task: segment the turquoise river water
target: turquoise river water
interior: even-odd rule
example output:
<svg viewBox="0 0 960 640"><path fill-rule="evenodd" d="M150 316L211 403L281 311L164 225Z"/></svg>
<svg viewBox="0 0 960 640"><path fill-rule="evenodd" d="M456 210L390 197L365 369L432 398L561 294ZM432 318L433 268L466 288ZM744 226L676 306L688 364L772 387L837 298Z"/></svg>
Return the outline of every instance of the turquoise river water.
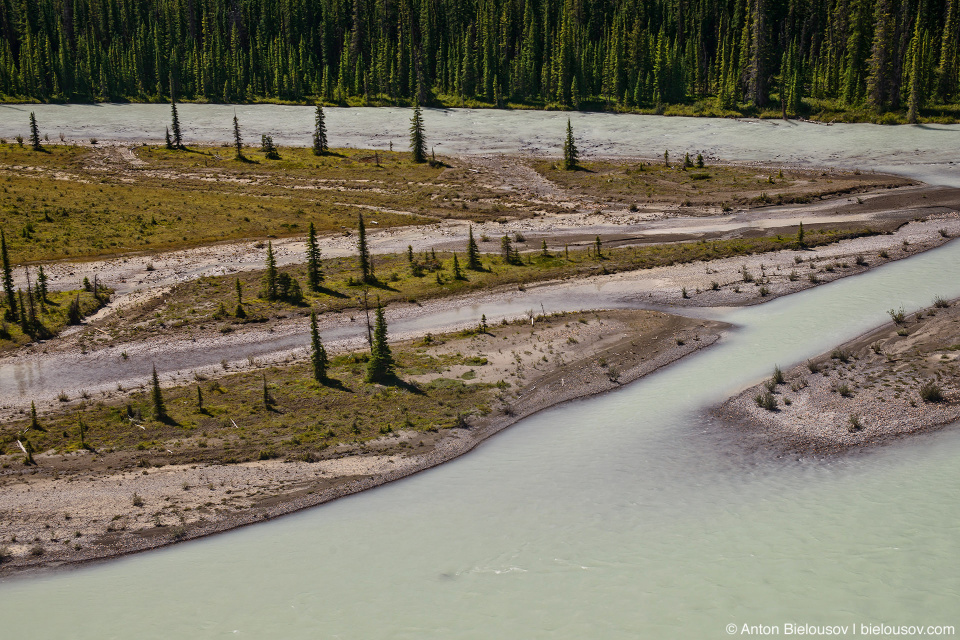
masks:
<svg viewBox="0 0 960 640"><path fill-rule="evenodd" d="M743 625L773 625L785 636L786 624L847 626L846 635L862 635L863 625L960 625L960 429L952 428L842 459L816 460L745 451L704 410L769 373L775 363L788 367L884 322L890 307L919 308L937 296L960 297L960 242L939 249L853 277L750 308L707 312L736 326L719 344L616 392L559 406L518 423L462 458L407 479L304 512L218 536L105 563L0 582L1 638L603 638L718 638L742 636ZM941 159L936 171L953 174L948 160Z"/></svg>

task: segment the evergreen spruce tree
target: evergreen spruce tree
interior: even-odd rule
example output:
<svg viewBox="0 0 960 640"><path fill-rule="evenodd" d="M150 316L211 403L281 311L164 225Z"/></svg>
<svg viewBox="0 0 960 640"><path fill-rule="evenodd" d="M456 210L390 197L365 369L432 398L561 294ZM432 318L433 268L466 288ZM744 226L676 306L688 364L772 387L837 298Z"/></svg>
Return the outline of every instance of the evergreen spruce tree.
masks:
<svg viewBox="0 0 960 640"><path fill-rule="evenodd" d="M467 269L475 271L480 271L483 269L480 258L479 249L474 237L471 224L469 228L468 235L467 260L468 260Z"/></svg>
<svg viewBox="0 0 960 640"><path fill-rule="evenodd" d="M456 252L453 255L453 262L452 266L453 274L455 280L466 280L466 279L461 270Z"/></svg>
<svg viewBox="0 0 960 640"><path fill-rule="evenodd" d="M235 312L235 316L241 319L246 318L247 315L243 306L242 293L242 286L238 277L235 282L236 293L237 297L237 303Z"/></svg>
<svg viewBox="0 0 960 640"><path fill-rule="evenodd" d="M316 313L312 311L311 316L311 360L313 371L314 379L318 382L322 384L327 381L328 356L319 336Z"/></svg>
<svg viewBox="0 0 960 640"><path fill-rule="evenodd" d="M197 404L198 412L202 413L206 412L203 405L203 396L201 387L198 383L197 388Z"/></svg>
<svg viewBox="0 0 960 640"><path fill-rule="evenodd" d="M170 100L170 128L173 132L173 149L183 149L183 136L180 131L180 116L177 112L177 104L175 100Z"/></svg>
<svg viewBox="0 0 960 640"><path fill-rule="evenodd" d="M314 223L312 221L309 226L307 245L307 274L308 286L311 291L316 292L320 291L321 282L325 279L320 260L321 254L318 244Z"/></svg>
<svg viewBox="0 0 960 640"><path fill-rule="evenodd" d="M552 257L548 249L548 248L547 244L545 240L542 240L541 253L542 257L543 257L547 258Z"/></svg>
<svg viewBox="0 0 960 640"><path fill-rule="evenodd" d="M44 430L39 423L36 409L35 402L31 401L31 420L30 429L40 431Z"/></svg>
<svg viewBox="0 0 960 640"><path fill-rule="evenodd" d="M604 257L602 253L602 243L601 239L598 234L595 239L594 247L595 251L595 257L598 259L603 259Z"/></svg>
<svg viewBox="0 0 960 640"><path fill-rule="evenodd" d="M415 103L413 115L411 119L410 132L410 142L411 156L414 163L422 163L426 162L426 155L424 133L424 128L421 109L419 103Z"/></svg>
<svg viewBox="0 0 960 640"><path fill-rule="evenodd" d="M45 273L43 266L41 264L38 269L36 288L36 293L38 301L42 304L46 302L48 298L48 278Z"/></svg>
<svg viewBox="0 0 960 640"><path fill-rule="evenodd" d="M29 117L30 125L30 138L32 149L35 151L39 151L43 150L40 139L40 136L36 119L34 112L31 112Z"/></svg>
<svg viewBox="0 0 960 640"><path fill-rule="evenodd" d="M381 383L389 382L393 378L395 366L387 339L387 326L383 307L378 298L375 320L375 325L370 359L367 367L366 382Z"/></svg>
<svg viewBox="0 0 960 640"><path fill-rule="evenodd" d="M12 268L9 261L8 252L4 232L0 230L0 258L2 258L2 276L4 293L6 297L7 307L6 316L11 321L17 321L18 317L16 296L12 279Z"/></svg>
<svg viewBox="0 0 960 640"><path fill-rule="evenodd" d="M376 281L372 259L367 244L364 220L362 214L358 214L358 250L361 274L361 281L366 284L374 284Z"/></svg>
<svg viewBox="0 0 960 640"><path fill-rule="evenodd" d="M325 123L325 116L322 105L318 104L316 108L315 123L315 128L313 138L313 154L319 156L326 155L328 151L327 133Z"/></svg>
<svg viewBox="0 0 960 640"><path fill-rule="evenodd" d="M25 466L34 466L37 464L33 457L34 450L30 441L26 438L24 438L22 444L23 449L25 453L25 457L24 462Z"/></svg>
<svg viewBox="0 0 960 640"><path fill-rule="evenodd" d="M166 412L164 401L160 385L159 378L155 365L152 372L152 389L151 394L153 413L156 420L160 421L164 421L168 420L168 416Z"/></svg>
<svg viewBox="0 0 960 640"><path fill-rule="evenodd" d="M564 157L564 169L570 171L578 169L579 153L575 143L575 139L573 134L571 121L568 117L568 124L566 132L566 136L563 149Z"/></svg>
<svg viewBox="0 0 960 640"><path fill-rule="evenodd" d="M266 258L264 280L264 289L262 297L268 300L273 301L279 298L278 283L278 274L275 257L272 247L272 241L268 241L268 245Z"/></svg>
<svg viewBox="0 0 960 640"><path fill-rule="evenodd" d="M233 119L233 132L234 136L235 158L240 161L245 161L246 159L243 154L243 145L237 116L235 112Z"/></svg>
<svg viewBox="0 0 960 640"><path fill-rule="evenodd" d="M171 150L175 149L172 139L171 139L169 126L167 126L165 134L165 145L166 149Z"/></svg>
<svg viewBox="0 0 960 640"><path fill-rule="evenodd" d="M797 246L802 249L806 247L804 238L805 234L802 221L799 224L797 236Z"/></svg>
<svg viewBox="0 0 960 640"><path fill-rule="evenodd" d="M173 146L177 149L184 149L180 124L176 102L172 100L171 104L172 120L171 127L173 135Z"/></svg>

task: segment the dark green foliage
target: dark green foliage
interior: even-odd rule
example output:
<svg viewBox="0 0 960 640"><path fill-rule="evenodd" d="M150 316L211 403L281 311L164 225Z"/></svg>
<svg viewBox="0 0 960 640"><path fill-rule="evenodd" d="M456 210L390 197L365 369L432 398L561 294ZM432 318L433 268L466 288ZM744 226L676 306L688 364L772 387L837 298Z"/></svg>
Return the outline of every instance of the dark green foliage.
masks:
<svg viewBox="0 0 960 640"><path fill-rule="evenodd" d="M42 146L40 140L40 136L36 119L34 112L30 112L30 138L32 149L35 151L42 151Z"/></svg>
<svg viewBox="0 0 960 640"><path fill-rule="evenodd" d="M36 294L38 302L45 303L48 299L48 278L45 273L43 266L39 265L36 285Z"/></svg>
<svg viewBox="0 0 960 640"><path fill-rule="evenodd" d="M505 264L517 265L521 264L520 251L514 248L508 235L504 235L501 241L501 256Z"/></svg>
<svg viewBox="0 0 960 640"><path fill-rule="evenodd" d="M151 400L154 418L159 421L164 421L168 419L158 375L155 365L152 372ZM81 420L81 441L83 437L83 429Z"/></svg>
<svg viewBox="0 0 960 640"><path fill-rule="evenodd" d="M579 152L576 146L570 119L568 119L565 141L563 146L564 162L563 166L565 170L575 170L578 168Z"/></svg>
<svg viewBox="0 0 960 640"><path fill-rule="evenodd" d="M80 296L78 292L76 297L72 300L68 306L67 317L67 323L70 325L79 325L82 321L82 313L80 305Z"/></svg>
<svg viewBox="0 0 960 640"><path fill-rule="evenodd" d="M167 127L165 133L165 147L169 150L175 149L172 139L171 139L169 127Z"/></svg>
<svg viewBox="0 0 960 640"><path fill-rule="evenodd" d="M805 248L806 246L804 239L805 234L802 221L799 224L797 236L797 244L798 248Z"/></svg>
<svg viewBox="0 0 960 640"><path fill-rule="evenodd" d="M387 327L383 305L378 301L370 359L367 365L366 382L384 383L389 382L394 376L394 362L387 338Z"/></svg>
<svg viewBox="0 0 960 640"><path fill-rule="evenodd" d="M426 162L426 154L424 132L424 128L422 114L419 104L415 104L410 127L410 143L411 157L413 162L420 163Z"/></svg>
<svg viewBox="0 0 960 640"><path fill-rule="evenodd" d="M318 104L316 108L315 121L315 127L313 137L313 153L318 156L325 155L328 151L328 145L325 118L322 105Z"/></svg>
<svg viewBox="0 0 960 640"><path fill-rule="evenodd" d="M287 273L279 273L277 277L277 299L296 305L302 305L304 300L301 286L297 280Z"/></svg>
<svg viewBox="0 0 960 640"><path fill-rule="evenodd" d="M264 287L261 297L271 301L279 299L278 276L278 271L271 241L268 241L267 253L265 262Z"/></svg>
<svg viewBox="0 0 960 640"><path fill-rule="evenodd" d="M280 156L277 147L273 144L272 136L265 134L261 136L261 151L265 152L265 158L273 160L279 160Z"/></svg>
<svg viewBox="0 0 960 640"><path fill-rule="evenodd" d="M358 242L357 240L359 264L361 272L361 280L363 283L372 284L376 282L373 263L367 244L365 226L364 220L362 214L358 214Z"/></svg>
<svg viewBox="0 0 960 640"><path fill-rule="evenodd" d="M176 149L182 149L184 148L180 123L176 102L172 101L171 104L171 120L172 118L171 126L173 137L173 147Z"/></svg>
<svg viewBox="0 0 960 640"><path fill-rule="evenodd" d="M309 289L314 292L319 291L324 278L324 274L321 265L321 253L319 248L314 224L311 222L309 227L307 243L307 277Z"/></svg>
<svg viewBox="0 0 960 640"><path fill-rule="evenodd" d="M327 379L327 370L329 363L328 356L319 336L316 313L312 311L310 328L311 330L311 361L314 379L321 384L325 383Z"/></svg>
<svg viewBox="0 0 960 640"><path fill-rule="evenodd" d="M688 103L695 114L709 108L752 113L776 101L785 113L816 112L823 100L856 109L865 103L878 112L910 106L912 114L927 104L957 99L960 26L956 0L853 0L839 4L723 0L713 3L635 2L572 4L558 0L531 2L437 0L429 3L375 3L255 0L236 2L149 0L104 3L99 0L6 0L0 7L0 95L48 101L175 100L175 94L209 103L260 100L334 102L342 104L426 104L438 100L450 106L476 102L497 107L511 103L582 108L663 110L666 104ZM183 145L175 125L173 143Z"/></svg>
<svg viewBox="0 0 960 640"><path fill-rule="evenodd" d="M16 321L18 317L17 310L18 308L12 278L12 268L9 260L4 231L0 231L0 260L2 260L2 273L3 287L7 305L6 316L10 321Z"/></svg>
<svg viewBox="0 0 960 640"><path fill-rule="evenodd" d="M33 457L34 450L32 445L28 439L24 437L22 444L25 454L24 462L25 466L33 466L37 464Z"/></svg>
<svg viewBox="0 0 960 640"><path fill-rule="evenodd" d="M30 429L41 431L44 430L39 423L36 409L35 402L31 401L31 418Z"/></svg>
<svg viewBox="0 0 960 640"><path fill-rule="evenodd" d="M771 411L776 411L778 407L776 396L770 390L765 390L758 393L754 399L758 407Z"/></svg>
<svg viewBox="0 0 960 640"><path fill-rule="evenodd" d="M237 116L235 114L233 118L233 129L235 153L235 158L241 161L245 160L243 153L243 145Z"/></svg>
<svg viewBox="0 0 960 640"><path fill-rule="evenodd" d="M199 412L204 412L203 400L203 396L201 386L197 384L197 407Z"/></svg>
<svg viewBox="0 0 960 640"><path fill-rule="evenodd" d="M479 249L474 237L471 224L468 233L467 259L468 261L467 266L468 270L479 271L483 269L480 259Z"/></svg>
<svg viewBox="0 0 960 640"><path fill-rule="evenodd" d="M458 259L455 252L453 255L453 261L452 268L455 281L456 280L466 280L466 279L461 270Z"/></svg>

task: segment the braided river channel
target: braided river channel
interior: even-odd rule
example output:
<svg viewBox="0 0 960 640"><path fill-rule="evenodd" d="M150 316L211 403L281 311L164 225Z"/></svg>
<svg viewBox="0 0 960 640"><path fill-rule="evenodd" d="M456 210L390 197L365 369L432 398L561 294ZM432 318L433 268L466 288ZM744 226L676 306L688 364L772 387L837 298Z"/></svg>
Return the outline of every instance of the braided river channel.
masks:
<svg viewBox="0 0 960 640"><path fill-rule="evenodd" d="M846 457L811 459L752 450L711 418L706 408L768 375L776 363L785 369L885 322L888 309L927 307L935 296L960 297L960 242L755 307L697 311L735 325L718 344L615 392L555 407L521 421L457 460L395 483L262 524L109 562L0 581L0 638L602 638L716 638L741 636L745 626L828 625L863 636L864 625L960 625L960 429L955 426ZM960 128L722 121L579 113L572 118L588 152L656 156L666 144L726 158L882 169L942 185L960 186ZM567 114L455 111L426 111L426 125L443 153L556 152ZM0 135L14 135L9 116L15 109L34 110L50 131L130 142L155 140L167 111L152 105L56 106L0 107ZM331 145L380 146L402 143L408 113L398 109L330 109ZM309 131L311 110L303 107L239 106L241 119L271 123L280 139ZM197 140L227 139L233 106L182 105L183 121L204 122L189 133Z"/></svg>

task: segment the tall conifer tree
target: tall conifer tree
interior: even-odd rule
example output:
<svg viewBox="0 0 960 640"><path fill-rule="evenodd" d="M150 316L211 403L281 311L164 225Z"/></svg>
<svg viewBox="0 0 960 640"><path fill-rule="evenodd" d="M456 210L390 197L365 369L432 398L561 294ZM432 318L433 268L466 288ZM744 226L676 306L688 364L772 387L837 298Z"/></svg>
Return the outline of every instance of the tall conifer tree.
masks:
<svg viewBox="0 0 960 640"><path fill-rule="evenodd" d="M171 110L172 116L171 128L173 136L173 146L177 149L184 149L180 123L176 102L172 100L171 103Z"/></svg>
<svg viewBox="0 0 960 640"><path fill-rule="evenodd" d="M322 105L318 104L316 108L315 119L315 126L313 138L313 154L319 156L326 155L328 152L327 132L325 122L325 116Z"/></svg>
<svg viewBox="0 0 960 640"><path fill-rule="evenodd" d="M419 103L415 103L410 128L410 142L411 156L414 163L422 163L426 162L426 153L423 121L421 109Z"/></svg>
<svg viewBox="0 0 960 640"><path fill-rule="evenodd" d="M16 321L18 317L17 312L17 302L12 277L12 268L10 264L4 231L0 231L0 258L2 258L2 276L4 293L6 297L7 307L7 317L12 321Z"/></svg>
<svg viewBox="0 0 960 640"><path fill-rule="evenodd" d="M367 382L383 383L388 381L394 376L395 366L391 351L388 344L387 325L383 307L378 298L374 331L370 359L368 363L366 377Z"/></svg>
<svg viewBox="0 0 960 640"><path fill-rule="evenodd" d="M41 144L40 136L35 114L34 112L31 112L29 117L30 127L30 138L32 149L35 151L41 151L43 148Z"/></svg>
<svg viewBox="0 0 960 640"><path fill-rule="evenodd" d="M158 375L155 364L152 371L151 394L153 413L156 420L161 421L166 421L168 417L166 410Z"/></svg>
<svg viewBox="0 0 960 640"><path fill-rule="evenodd" d="M467 268L471 270L478 271L482 270L482 266L478 246L474 237L471 224L468 233L468 238L467 257L468 261Z"/></svg>
<svg viewBox="0 0 960 640"><path fill-rule="evenodd" d="M568 117L568 122L563 150L564 156L564 169L570 171L578 169L579 153L577 149L570 119Z"/></svg>
<svg viewBox="0 0 960 640"><path fill-rule="evenodd" d="M361 281L367 284L371 284L376 281L373 264L367 243L364 220L361 212L358 216L358 242L357 240L359 262L361 273Z"/></svg>
<svg viewBox="0 0 960 640"><path fill-rule="evenodd" d="M321 254L318 244L314 223L310 222L306 249L307 257L307 275L308 285L311 291L316 292L320 290L321 282L325 279L320 260Z"/></svg>
<svg viewBox="0 0 960 640"><path fill-rule="evenodd" d="M237 116L235 112L233 119L233 130L235 153L235 159L242 161L246 160L243 154L243 144Z"/></svg>

